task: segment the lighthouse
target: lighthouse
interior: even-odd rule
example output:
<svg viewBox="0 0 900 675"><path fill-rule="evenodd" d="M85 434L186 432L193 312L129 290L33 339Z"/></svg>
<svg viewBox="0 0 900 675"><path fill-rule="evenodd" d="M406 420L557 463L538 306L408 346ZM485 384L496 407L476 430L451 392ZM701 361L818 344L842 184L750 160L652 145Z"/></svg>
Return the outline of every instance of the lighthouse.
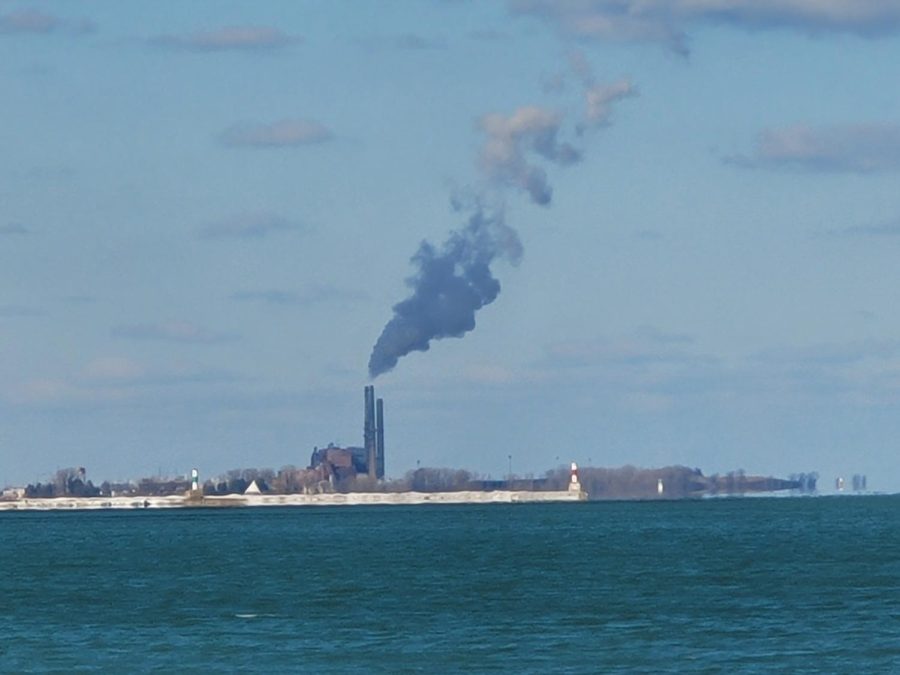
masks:
<svg viewBox="0 0 900 675"><path fill-rule="evenodd" d="M582 490L578 474L578 468L576 463L572 461L571 465L570 480L568 488L570 492L581 492Z"/></svg>

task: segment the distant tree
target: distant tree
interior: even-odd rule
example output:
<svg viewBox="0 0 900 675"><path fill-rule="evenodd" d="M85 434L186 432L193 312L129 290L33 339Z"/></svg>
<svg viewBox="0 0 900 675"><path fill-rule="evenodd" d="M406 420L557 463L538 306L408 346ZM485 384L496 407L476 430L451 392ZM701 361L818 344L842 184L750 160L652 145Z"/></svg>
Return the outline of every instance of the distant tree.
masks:
<svg viewBox="0 0 900 675"><path fill-rule="evenodd" d="M470 487L473 477L471 472L459 469L441 468L429 468L423 467L407 473L406 480L411 490L422 492L455 491L464 490Z"/></svg>
<svg viewBox="0 0 900 675"><path fill-rule="evenodd" d="M54 484L51 483L43 484L39 482L36 484L30 484L25 487L25 496L29 498L50 498L56 496Z"/></svg>
<svg viewBox="0 0 900 675"><path fill-rule="evenodd" d="M58 469L55 474L53 482L53 491L55 496L68 496L70 483L78 477L78 470L72 466L67 468Z"/></svg>
<svg viewBox="0 0 900 675"><path fill-rule="evenodd" d="M377 492L381 491L381 487L377 479L369 477L368 474L358 474L350 479L341 482L338 486L339 492Z"/></svg>
<svg viewBox="0 0 900 675"><path fill-rule="evenodd" d="M319 484L323 481L324 477L320 472L310 469L302 469L289 465L281 468L271 479L265 480L273 493L280 494L293 494L316 491Z"/></svg>
<svg viewBox="0 0 900 675"><path fill-rule="evenodd" d="M242 478L238 477L227 481L227 494L243 494L249 485L249 482Z"/></svg>

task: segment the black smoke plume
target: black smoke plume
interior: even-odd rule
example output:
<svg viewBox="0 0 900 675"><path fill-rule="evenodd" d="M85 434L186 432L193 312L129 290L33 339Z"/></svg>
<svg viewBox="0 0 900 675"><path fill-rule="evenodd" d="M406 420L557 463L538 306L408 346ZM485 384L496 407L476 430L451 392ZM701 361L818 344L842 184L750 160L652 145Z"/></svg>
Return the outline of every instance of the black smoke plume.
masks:
<svg viewBox="0 0 900 675"><path fill-rule="evenodd" d="M461 336L475 328L475 314L482 307L494 301L500 292L500 283L492 274L490 267L496 258L505 258L515 264L521 259L522 249L517 233L504 223L502 211L487 212L478 204L464 227L451 233L440 250L425 240L410 261L419 269L406 283L413 290L410 296L393 307L393 316L385 326L373 349L368 365L370 378L374 378L394 368L400 358L414 351L428 351L432 340Z"/></svg>
<svg viewBox="0 0 900 675"><path fill-rule="evenodd" d="M413 351L428 351L433 340L449 337L461 337L475 328L475 312L497 298L501 284L492 276L491 265L498 256L516 263L521 256L522 248L516 232L504 223L502 211L485 209L480 195L456 194L453 201L461 197L472 214L465 226L452 233L440 249L425 240L411 260L418 270L406 283L413 290L410 296L393 307L393 316L385 326L373 349L369 362L369 374L372 379L394 368L399 359ZM553 189L540 162L565 166L580 162L582 152L559 137L565 120L564 113L532 105L519 107L510 114L492 113L481 117L478 124L485 137L479 157L481 169L492 186L502 189L511 187L526 191L533 202L545 206L551 202ZM587 59L576 53L571 64L584 88L584 109L575 129L579 137L589 129L609 126L613 108L620 100L637 94L629 79L609 84L597 84ZM457 211L463 207L460 203L453 203Z"/></svg>

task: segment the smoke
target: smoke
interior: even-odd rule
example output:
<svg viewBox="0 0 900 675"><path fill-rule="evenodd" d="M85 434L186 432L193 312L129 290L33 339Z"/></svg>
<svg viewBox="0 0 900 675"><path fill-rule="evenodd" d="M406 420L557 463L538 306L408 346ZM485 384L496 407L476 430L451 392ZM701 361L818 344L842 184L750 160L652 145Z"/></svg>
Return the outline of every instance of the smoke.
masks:
<svg viewBox="0 0 900 675"><path fill-rule="evenodd" d="M492 275L491 264L500 257L515 263L521 258L522 247L516 232L505 223L502 209L486 209L477 196L467 208L472 212L465 225L451 234L440 249L424 240L411 260L418 271L406 281L412 295L393 306L393 315L384 328L373 349L368 366L371 379L392 370L402 357L414 351L428 351L433 340L462 336L475 328L475 312L497 299L501 283ZM559 139L565 122L564 113L536 106L523 106L508 115L493 113L480 117L478 124L485 137L479 158L480 167L493 186L517 188L527 193L533 203L545 206L551 203L553 191L540 161L565 166L579 162L583 154L570 143ZM577 138L587 129L609 126L613 105L624 98L636 95L636 90L627 79L605 85L597 83L586 57L577 52L571 56L571 68L583 87L582 111L573 127Z"/></svg>
<svg viewBox="0 0 900 675"><path fill-rule="evenodd" d="M607 85L597 84L590 87L586 93L586 110L585 115L588 124L595 126L609 126L612 112L612 104L624 98L636 95L636 89L629 80L623 79Z"/></svg>
<svg viewBox="0 0 900 675"><path fill-rule="evenodd" d="M489 177L497 183L515 186L526 191L534 203L547 206L552 198L552 189L549 184L544 169L526 160L526 152L532 152L549 161L562 165L573 164L581 159L580 153L569 143L559 142L557 137L564 117L559 113L534 106L525 106L508 116L496 113L485 115L480 121L480 126L487 137L481 153L481 165Z"/></svg>
<svg viewBox="0 0 900 675"><path fill-rule="evenodd" d="M584 87L584 96L585 100L584 119L575 126L580 136L588 127L602 127L609 126L614 104L623 99L638 96L638 91L631 81L623 78L611 83L598 83L591 66L583 52L575 50L569 56L569 64L572 71Z"/></svg>
<svg viewBox="0 0 900 675"><path fill-rule="evenodd" d="M492 274L490 267L495 258L504 258L515 264L521 259L522 249L518 236L504 221L502 211L487 212L479 203L464 227L451 233L440 250L424 240L411 260L418 271L406 281L412 291L410 296L393 307L393 316L384 328L373 349L369 362L369 374L372 379L394 368L400 358L414 351L428 351L432 340L462 336L475 328L475 312L495 300L500 291L500 283Z"/></svg>

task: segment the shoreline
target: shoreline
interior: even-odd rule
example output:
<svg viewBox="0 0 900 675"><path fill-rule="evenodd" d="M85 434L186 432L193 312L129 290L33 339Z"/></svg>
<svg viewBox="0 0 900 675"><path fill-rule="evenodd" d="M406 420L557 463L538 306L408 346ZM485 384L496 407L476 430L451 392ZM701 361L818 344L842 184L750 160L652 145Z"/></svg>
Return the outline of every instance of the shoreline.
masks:
<svg viewBox="0 0 900 675"><path fill-rule="evenodd" d="M267 506L334 506L379 505L458 504L575 502L587 500L587 495L582 491L520 491L499 490L488 491L368 493L289 494L285 495L241 494L196 497L188 495L101 497L79 498L67 497L45 498L24 498L6 502L0 501L0 511L97 510L116 510L178 508L237 508Z"/></svg>

